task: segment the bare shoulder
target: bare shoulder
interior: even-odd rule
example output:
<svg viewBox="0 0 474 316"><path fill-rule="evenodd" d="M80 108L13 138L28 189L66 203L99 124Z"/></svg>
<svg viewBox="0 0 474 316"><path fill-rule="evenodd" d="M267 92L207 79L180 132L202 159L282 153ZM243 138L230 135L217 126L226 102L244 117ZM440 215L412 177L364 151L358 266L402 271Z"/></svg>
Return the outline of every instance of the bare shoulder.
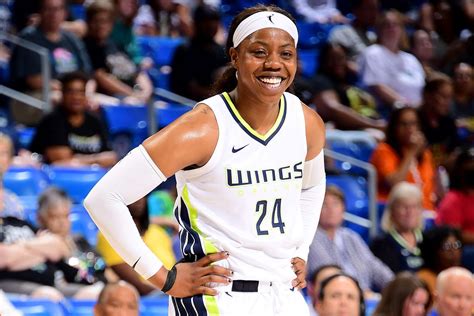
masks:
<svg viewBox="0 0 474 316"><path fill-rule="evenodd" d="M305 122L307 143L308 147L307 160L314 158L323 148L325 144L325 126L323 121L318 113L303 103L301 103L302 105Z"/></svg>
<svg viewBox="0 0 474 316"><path fill-rule="evenodd" d="M170 176L182 169L189 166L202 166L209 160L216 146L218 138L218 126L213 110L207 105L201 103L166 127L146 140L143 144L149 154L160 169L166 176Z"/></svg>

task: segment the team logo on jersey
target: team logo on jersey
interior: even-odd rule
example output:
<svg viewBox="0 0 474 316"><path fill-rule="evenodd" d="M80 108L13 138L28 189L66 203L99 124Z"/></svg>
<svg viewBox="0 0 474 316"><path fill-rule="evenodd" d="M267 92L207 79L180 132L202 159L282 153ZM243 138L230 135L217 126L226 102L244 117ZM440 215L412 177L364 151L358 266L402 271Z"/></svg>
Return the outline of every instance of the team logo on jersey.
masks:
<svg viewBox="0 0 474 316"><path fill-rule="evenodd" d="M232 148L232 153L236 153L248 146L249 144L243 146L242 147L236 148L235 147L234 145Z"/></svg>
<svg viewBox="0 0 474 316"><path fill-rule="evenodd" d="M278 168L273 169L251 170L238 170L226 169L227 183L230 186L234 186L251 185L256 184L291 180L298 179L302 178L303 174L303 162L299 162L292 166L285 166Z"/></svg>

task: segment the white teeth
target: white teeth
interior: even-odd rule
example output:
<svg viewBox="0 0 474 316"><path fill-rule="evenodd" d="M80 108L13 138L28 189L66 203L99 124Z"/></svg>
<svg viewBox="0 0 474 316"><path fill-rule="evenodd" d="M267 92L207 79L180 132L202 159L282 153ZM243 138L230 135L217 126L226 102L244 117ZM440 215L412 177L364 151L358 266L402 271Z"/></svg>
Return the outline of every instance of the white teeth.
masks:
<svg viewBox="0 0 474 316"><path fill-rule="evenodd" d="M281 83L282 79L281 77L261 77L260 80L261 81L267 84L278 85Z"/></svg>

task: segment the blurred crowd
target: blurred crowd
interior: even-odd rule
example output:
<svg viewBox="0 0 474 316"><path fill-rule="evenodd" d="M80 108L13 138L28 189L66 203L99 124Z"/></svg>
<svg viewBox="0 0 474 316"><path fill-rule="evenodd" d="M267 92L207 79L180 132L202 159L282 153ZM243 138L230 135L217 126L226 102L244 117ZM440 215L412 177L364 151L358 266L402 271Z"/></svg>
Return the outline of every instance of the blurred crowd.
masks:
<svg viewBox="0 0 474 316"><path fill-rule="evenodd" d="M263 2L282 6L297 18L299 29L318 29L319 42L306 44L316 69L309 71L302 60L292 91L321 115L328 129L362 130L377 141L368 160L377 170L377 199L383 212L378 237L366 240L344 225L345 211L348 206L344 192L336 186L328 186L319 224L308 259L308 301L314 315L332 315L341 310L350 315L366 315L366 300L376 300L372 315L426 315L434 309L440 315L472 315L474 311L474 92L474 0L365 0L341 1L280 0ZM225 58L226 29L237 9L254 4L246 1L213 0L0 0L0 32L8 32L47 50L51 77L49 82L50 108L40 108L0 95L0 171L2 178L12 164L40 168L45 164L73 167L96 166L110 169L124 154L116 151L101 109L105 106L128 106L143 107L158 101L153 89L162 84L151 77L158 66L139 49L138 38L160 37L184 39L171 58L167 85L172 92L197 102L213 94L213 84L229 61ZM24 215L22 202L14 193L3 187L0 191L0 288L3 292L60 300L66 297L98 299L96 315L107 315L105 303L114 291L129 291L129 297L162 295L122 260L99 232L96 246L71 231L70 215L73 203L62 188L51 187L38 196L37 218L34 224ZM169 269L181 256L176 246L178 226L172 215L175 192L158 190L129 206L130 213L146 243ZM36 51L4 40L0 41L0 83L33 98L42 98L45 83L41 73L41 60ZM19 146L14 130L19 126L31 128L35 133L28 146ZM341 174L328 160L327 173ZM138 313L138 304L131 302L130 315Z"/></svg>

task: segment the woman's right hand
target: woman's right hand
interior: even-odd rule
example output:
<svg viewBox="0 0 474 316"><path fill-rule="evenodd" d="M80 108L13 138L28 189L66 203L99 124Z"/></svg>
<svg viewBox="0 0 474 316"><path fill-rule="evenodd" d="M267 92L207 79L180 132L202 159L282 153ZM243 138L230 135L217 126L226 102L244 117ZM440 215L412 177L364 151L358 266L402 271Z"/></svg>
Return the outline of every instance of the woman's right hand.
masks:
<svg viewBox="0 0 474 316"><path fill-rule="evenodd" d="M410 140L410 148L415 155L417 155L421 154L424 150L426 146L426 139L422 132L420 131L415 131L410 137L409 142Z"/></svg>
<svg viewBox="0 0 474 316"><path fill-rule="evenodd" d="M184 262L176 264L177 273L175 282L171 288L171 289L165 293L178 298L194 296L200 294L209 295L216 295L219 293L211 285L217 283L224 285L231 283L231 277L233 273L231 270L218 265L214 265L211 263L226 259L230 256L226 251L222 252L209 254L195 262ZM159 282L157 279L160 273L158 273L148 280L156 285L160 284L159 288L161 288L164 281Z"/></svg>

